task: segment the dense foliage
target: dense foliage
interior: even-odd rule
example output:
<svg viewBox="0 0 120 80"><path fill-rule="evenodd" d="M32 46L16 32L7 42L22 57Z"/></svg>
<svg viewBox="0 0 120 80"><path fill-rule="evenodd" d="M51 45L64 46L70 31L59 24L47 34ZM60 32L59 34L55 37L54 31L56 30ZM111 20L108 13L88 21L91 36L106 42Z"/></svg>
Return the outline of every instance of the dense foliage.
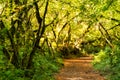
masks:
<svg viewBox="0 0 120 80"><path fill-rule="evenodd" d="M62 65L62 61L59 56L55 50L54 49L54 52L50 42L48 40L47 33L45 33L45 29L47 26L46 21L45 23L46 15L48 10L49 0L44 1L20 0L4 0L0 2L0 26L0 80L32 80L30 79L36 80L40 80L38 79L45 80L53 80L53 73L57 72L61 66Z"/></svg>
<svg viewBox="0 0 120 80"><path fill-rule="evenodd" d="M62 63L61 57L63 58L67 58L79 56L87 56L92 53L98 53L98 57L95 58L94 65L100 70L104 69L105 73L111 76L111 79L115 78L117 80L119 77L119 59L118 61L119 55L119 49L120 31L119 33L120 27L120 0L1 0L0 3L0 71L1 69L0 75L0 79L4 80L6 79L10 79L14 80L18 79L30 79L37 80L41 79L46 80L52 80L52 74L58 70ZM115 71L117 75L115 77L113 71ZM110 70L112 72L108 74Z"/></svg>
<svg viewBox="0 0 120 80"><path fill-rule="evenodd" d="M106 47L103 51L102 49L99 53L98 52L96 57L95 55L95 61L94 59L93 64L95 68L95 69L99 70L101 73L102 74L105 76L107 77L105 78L108 78L110 80L119 80L120 78L120 72L119 74L120 66L120 60L119 59L120 55L119 51L120 53L120 45L116 45L114 49L109 48L111 47Z"/></svg>

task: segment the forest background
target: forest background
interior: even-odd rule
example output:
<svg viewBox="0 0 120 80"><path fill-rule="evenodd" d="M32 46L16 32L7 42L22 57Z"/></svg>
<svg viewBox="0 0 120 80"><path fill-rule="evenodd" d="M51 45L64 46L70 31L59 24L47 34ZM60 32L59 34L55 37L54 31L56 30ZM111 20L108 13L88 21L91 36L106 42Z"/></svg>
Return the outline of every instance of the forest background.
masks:
<svg viewBox="0 0 120 80"><path fill-rule="evenodd" d="M120 0L0 0L0 79L3 80L32 80L30 79L37 80L54 80L53 74L59 70L62 65L62 58L71 58L83 56L87 56L91 54L95 54L95 59L93 64L97 70L98 70L108 78L112 80L118 80L120 77L120 58L119 60L120 54L120 16Z"/></svg>

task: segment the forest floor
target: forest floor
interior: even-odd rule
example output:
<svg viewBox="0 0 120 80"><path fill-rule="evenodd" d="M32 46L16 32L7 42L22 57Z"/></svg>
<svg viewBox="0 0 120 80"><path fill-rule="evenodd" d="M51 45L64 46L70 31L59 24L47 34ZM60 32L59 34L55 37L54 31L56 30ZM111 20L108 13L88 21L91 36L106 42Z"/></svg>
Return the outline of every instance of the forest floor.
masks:
<svg viewBox="0 0 120 80"><path fill-rule="evenodd" d="M64 59L64 66L60 71L60 72L55 75L55 79L58 80L105 80L104 77L99 74L99 72L95 71L93 68L92 64L91 63L93 59L92 57L80 57L82 58L74 59Z"/></svg>

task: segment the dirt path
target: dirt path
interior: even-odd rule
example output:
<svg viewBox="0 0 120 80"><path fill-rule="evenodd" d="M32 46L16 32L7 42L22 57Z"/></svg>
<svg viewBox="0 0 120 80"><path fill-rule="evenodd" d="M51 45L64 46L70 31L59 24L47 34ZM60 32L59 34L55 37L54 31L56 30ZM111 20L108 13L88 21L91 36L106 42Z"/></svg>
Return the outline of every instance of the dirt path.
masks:
<svg viewBox="0 0 120 80"><path fill-rule="evenodd" d="M64 66L62 70L59 71L61 72L56 75L56 80L106 80L101 76L100 75L100 74L94 70L93 69L91 64L92 58L90 57L82 57L78 59L65 59L64 62Z"/></svg>

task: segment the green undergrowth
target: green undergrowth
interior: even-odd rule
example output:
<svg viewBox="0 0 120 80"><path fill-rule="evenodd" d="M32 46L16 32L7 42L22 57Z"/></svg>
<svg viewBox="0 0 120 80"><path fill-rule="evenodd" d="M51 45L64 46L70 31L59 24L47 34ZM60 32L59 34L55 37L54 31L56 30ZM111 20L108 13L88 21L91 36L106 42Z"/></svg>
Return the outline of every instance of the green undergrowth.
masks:
<svg viewBox="0 0 120 80"><path fill-rule="evenodd" d="M33 64L34 64L32 68L28 70L26 69L18 68L18 69L13 66L10 62L11 61L6 60L6 58L0 50L0 80L54 80L54 73L58 72L58 70L62 67L62 63L63 63L61 58L58 57L54 57L54 58L49 55L45 56L46 55L41 55L37 53L36 54L34 57ZM29 75L27 78L26 74Z"/></svg>
<svg viewBox="0 0 120 80"><path fill-rule="evenodd" d="M63 63L61 58L58 57L54 58L53 58L49 56L45 56L47 57L39 55L37 57L37 54L34 60L35 71L35 75L33 77L34 80L54 80L54 76L53 78L54 74L54 73L58 72L58 71L62 66Z"/></svg>
<svg viewBox="0 0 120 80"><path fill-rule="evenodd" d="M103 50L102 50L98 53L97 54L94 58L93 65L96 70L97 70L104 76L109 80L119 80L120 78L120 72L119 74L120 70L120 58L119 60L120 56L120 46L119 45L115 45L113 49L112 49L108 47L107 47Z"/></svg>

